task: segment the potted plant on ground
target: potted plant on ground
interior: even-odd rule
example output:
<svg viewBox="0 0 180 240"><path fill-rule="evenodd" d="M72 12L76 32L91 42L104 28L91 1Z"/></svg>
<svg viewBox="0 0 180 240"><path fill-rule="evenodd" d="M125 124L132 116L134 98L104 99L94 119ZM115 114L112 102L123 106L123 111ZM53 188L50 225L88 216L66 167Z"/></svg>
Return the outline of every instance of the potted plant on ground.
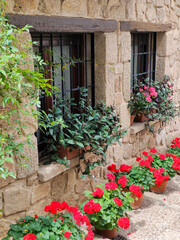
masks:
<svg viewBox="0 0 180 240"><path fill-rule="evenodd" d="M84 169L84 174L89 174L91 169L96 166L105 162L106 158L106 152L108 148L112 143L116 142L120 143L120 139L125 135L126 131L127 130L122 128L119 115L115 112L112 106L108 107L102 102L93 107L87 103L87 89L81 89L81 96L79 104L74 103L73 99L70 99L66 97L62 98L57 98L56 103L52 110L49 110L49 113L44 115L44 117L41 122L42 127L46 137L45 138L46 146L44 155L48 155L54 160L67 165L68 159L58 155L59 152L62 152L62 147L71 151L76 149L76 155L78 152L82 154L82 159L84 159L87 166L85 170ZM85 152L90 152L98 156L96 162L92 163L85 158Z"/></svg>
<svg viewBox="0 0 180 240"><path fill-rule="evenodd" d="M115 181L123 190L125 192L129 191L133 200L130 205L134 208L132 209L137 209L142 206L143 196L145 191L149 191L150 187L154 182L154 178L152 172L150 172L148 167L146 166L131 166L124 164L120 165L120 167L118 170L114 164L110 166L108 166L108 170L112 173L108 173L107 176L110 182L112 178L116 180ZM138 156L137 161L141 160Z"/></svg>
<svg viewBox="0 0 180 240"><path fill-rule="evenodd" d="M34 217L28 216L19 220L16 224L11 224L10 229L7 234L8 235L2 239L5 240L36 240L53 239L62 240L66 239L73 240L75 239L80 240L84 239L87 240L93 240L94 234L90 229L91 225L88 220L87 216L83 215L77 207L73 207L69 206L66 202L61 202L53 201L51 204L45 207L45 212L49 212L53 216L39 216L35 215ZM89 231L84 231L86 230L85 225ZM83 225L83 228L80 227Z"/></svg>
<svg viewBox="0 0 180 240"><path fill-rule="evenodd" d="M85 191L85 195L90 199L84 202L81 206L84 212L88 217L90 222L95 228L96 233L103 236L108 238L112 238L116 236L117 228L120 227L126 229L130 227L130 222L126 212L127 211L132 209L130 203L132 200L129 193L125 193L125 195L123 195L115 182L108 182L103 186L95 186L95 192Z"/></svg>

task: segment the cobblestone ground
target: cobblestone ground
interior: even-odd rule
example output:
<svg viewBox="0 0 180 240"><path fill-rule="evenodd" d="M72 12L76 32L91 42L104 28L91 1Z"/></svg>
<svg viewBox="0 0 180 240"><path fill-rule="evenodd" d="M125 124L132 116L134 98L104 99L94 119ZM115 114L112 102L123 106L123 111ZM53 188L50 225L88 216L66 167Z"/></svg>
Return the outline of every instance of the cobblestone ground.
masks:
<svg viewBox="0 0 180 240"><path fill-rule="evenodd" d="M162 194L157 194L150 192L145 192L143 203L140 209L134 210L129 213L131 224L130 228L127 230L121 229L118 234L129 240L180 240L180 175L178 175L168 182L166 190ZM96 235L95 240L106 239Z"/></svg>

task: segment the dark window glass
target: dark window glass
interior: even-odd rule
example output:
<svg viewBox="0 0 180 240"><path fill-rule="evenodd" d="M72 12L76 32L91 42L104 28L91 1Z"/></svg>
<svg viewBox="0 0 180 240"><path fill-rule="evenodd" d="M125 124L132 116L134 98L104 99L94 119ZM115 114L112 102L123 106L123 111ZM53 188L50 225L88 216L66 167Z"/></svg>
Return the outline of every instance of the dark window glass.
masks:
<svg viewBox="0 0 180 240"><path fill-rule="evenodd" d="M142 81L148 77L149 81L155 80L155 72L156 52L156 33L132 33L131 36L131 86L132 90L134 85L137 81Z"/></svg>
<svg viewBox="0 0 180 240"><path fill-rule="evenodd" d="M66 95L71 98L74 98L76 103L78 104L80 95L80 88L85 86L88 90L88 100L89 104L94 105L94 34L58 34L32 33L32 41L37 43L34 46L34 51L42 56L42 57L47 64L44 69L44 74L46 78L53 79L52 84L60 89L60 96ZM41 105L41 109L47 112L49 108L52 108L55 100L54 98L45 96L43 93L40 97ZM38 139L38 142L41 142L42 137L41 136L42 134L38 131L37 135Z"/></svg>

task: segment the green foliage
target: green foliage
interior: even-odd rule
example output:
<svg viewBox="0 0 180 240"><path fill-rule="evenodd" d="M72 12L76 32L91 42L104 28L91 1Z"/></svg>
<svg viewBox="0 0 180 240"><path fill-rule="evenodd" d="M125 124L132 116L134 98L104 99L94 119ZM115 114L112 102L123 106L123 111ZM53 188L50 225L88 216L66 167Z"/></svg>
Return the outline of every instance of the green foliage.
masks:
<svg viewBox="0 0 180 240"><path fill-rule="evenodd" d="M93 197L92 192L88 191L84 192L88 199L93 199L94 204L95 203L99 203L101 207L101 208L97 213L89 214L84 213L88 216L90 223L98 229L109 229L118 228L118 227L117 223L119 218L126 216L127 216L127 211L131 211L132 209L131 205L130 204L133 200L130 196L131 193L122 193L120 189L117 188L113 190L108 190L102 186L97 186L95 187L100 187L104 192L102 196L100 197ZM123 204L119 207L116 203L115 205L114 197L115 198L121 199ZM82 212L84 206L88 201L83 202L81 205Z"/></svg>
<svg viewBox="0 0 180 240"><path fill-rule="evenodd" d="M66 97L63 98L56 96L56 102L52 110L50 108L48 114L44 114L42 121L41 120L42 131L44 131L46 137L45 140L47 148L46 147L45 155L49 154L53 159L60 160L65 164L67 164L67 160L59 159L57 152L57 148L61 145L65 148L70 148L70 150L77 148L83 150L82 158L84 158L85 152L91 152L98 156L98 160L92 164L86 160L87 167L83 174L89 174L91 169L92 169L98 165L103 164L106 159L106 153L108 146L115 142L119 142L120 144L120 139L125 135L126 131L122 129L120 121L120 117L116 114L113 107L108 107L102 102L98 104L94 107L90 106L87 102L87 89L82 88L81 91L81 95L80 99L79 104L75 104L74 99L70 99Z"/></svg>
<svg viewBox="0 0 180 240"><path fill-rule="evenodd" d="M125 176L127 179L127 184L125 188L128 188L133 184L140 187L142 186L145 189L141 189L141 192L149 191L150 187L154 184L154 180L153 173L149 171L149 170L147 167L143 166L132 166L132 168L128 170L130 171L128 172L120 172L114 173L115 177L115 179L116 183L121 176Z"/></svg>
<svg viewBox="0 0 180 240"><path fill-rule="evenodd" d="M180 157L180 139L179 141L180 138L175 138L171 143L171 145L168 151L169 153L178 156L176 157Z"/></svg>
<svg viewBox="0 0 180 240"><path fill-rule="evenodd" d="M149 82L149 80L145 78L144 82L140 82L135 85L132 93L131 96L128 106L130 109L131 114L136 115L139 113L142 113L147 117L146 128L150 130L148 131L155 132L153 124L150 124L150 121L159 120L161 121L162 125L173 118L179 114L179 108L176 107L173 101L173 85L170 81L170 78L167 76L165 76L163 81L155 81ZM154 89L155 94L150 90ZM160 133L161 129L159 129Z"/></svg>
<svg viewBox="0 0 180 240"><path fill-rule="evenodd" d="M9 239L18 240L22 240L25 235L29 233L33 233L35 235L37 240L43 240L47 239L52 240L56 239L57 240L63 240L66 238L63 236L64 232L69 231L72 233L69 239L71 240L75 239L80 240L84 239L84 233L77 225L73 220L73 218L70 214L66 214L64 217L64 221L61 220L61 218L56 218L56 221L54 221L54 217L48 216L39 216L38 218L34 218L30 216L26 216L26 217L19 220L17 224L12 224L10 225L10 229L7 234L8 235L2 239L5 240L11 240Z"/></svg>
<svg viewBox="0 0 180 240"><path fill-rule="evenodd" d="M48 79L44 79L43 74L37 71L30 70L28 66L33 64L33 59L38 64L42 66L43 64L39 57L34 58L32 50L32 41L25 41L23 33L29 31L29 26L25 26L24 28L20 29L15 28L15 26L9 24L4 11L5 1L1 0L0 7L0 37L1 41L0 48L0 98L1 102L0 111L0 154L1 158L0 163L0 177L5 178L9 176L15 177L13 173L9 172L5 162L9 162L13 163L15 156L17 161L21 164L30 160L23 152L24 150L24 146L33 147L30 140L31 136L30 135L24 136L22 131L27 127L23 125L21 119L22 115L37 118L38 112L35 110L37 105L39 104L38 93L39 88L43 89L47 95L51 92L48 90L52 87L48 83ZM12 133L9 133L10 129Z"/></svg>

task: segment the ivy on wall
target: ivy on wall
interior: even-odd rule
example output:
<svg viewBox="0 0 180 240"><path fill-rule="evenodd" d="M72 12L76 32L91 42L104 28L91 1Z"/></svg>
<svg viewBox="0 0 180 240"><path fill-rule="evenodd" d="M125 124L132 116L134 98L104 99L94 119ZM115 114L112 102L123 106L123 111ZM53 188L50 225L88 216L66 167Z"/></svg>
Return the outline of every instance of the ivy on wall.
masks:
<svg viewBox="0 0 180 240"><path fill-rule="evenodd" d="M22 29L18 29L9 23L5 11L5 0L0 0L0 177L5 179L9 176L16 178L14 174L8 170L8 162L14 164L15 158L21 165L27 166L27 163L30 158L24 154L24 145L32 147L31 138L31 134L23 135L23 131L27 126L23 125L20 117L28 115L33 116L36 120L39 113L36 108L39 104L39 89L43 90L48 95L52 95L52 86L48 83L50 79L45 79L40 70L44 64L40 57L33 55L32 46L32 42L25 40L24 33L29 31L30 26L26 26ZM34 61L38 67L34 70L30 70L30 65L34 65Z"/></svg>

